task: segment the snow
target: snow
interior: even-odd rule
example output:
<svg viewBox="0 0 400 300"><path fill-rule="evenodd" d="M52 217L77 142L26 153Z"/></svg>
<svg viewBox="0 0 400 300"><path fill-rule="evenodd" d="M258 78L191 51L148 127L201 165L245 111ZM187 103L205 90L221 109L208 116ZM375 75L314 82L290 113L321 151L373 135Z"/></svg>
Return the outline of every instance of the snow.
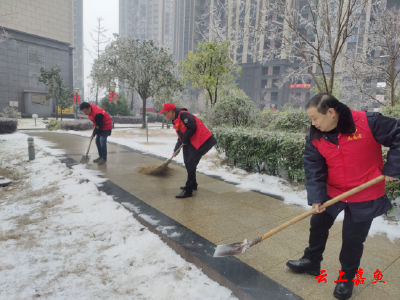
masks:
<svg viewBox="0 0 400 300"><path fill-rule="evenodd" d="M221 163L225 155L219 153L213 148L202 158L197 168L197 171L207 175L219 176L222 180L236 184L237 192L242 192L250 190L257 191L268 194L280 196L284 198L284 203L296 205L308 210L310 207L307 203L307 195L304 187L299 187L295 188L282 178L258 173L251 173L239 168L230 167ZM166 158L171 158L177 138L175 130L171 129L149 128L149 143L146 142L146 137L144 129L124 129L114 130L112 134L109 138L109 141L124 145L143 152L157 155ZM372 236L377 233L384 233L391 239L400 238L400 224L397 222L389 222L381 216L375 218L371 226L370 235ZM84 136L90 136L92 132L87 132L69 131L68 133ZM183 156L181 153L173 160L179 163L183 164ZM344 217L344 212L341 212L335 221L342 221Z"/></svg>
<svg viewBox="0 0 400 300"><path fill-rule="evenodd" d="M36 160L28 162L27 135L19 133L9 135L0 135L0 169L11 171L14 181L9 187L0 188L0 299L30 299L38 297L42 299L230 299L236 299L228 289L211 280L192 264L186 262L162 241L159 237L143 227L121 204L114 202L112 197L96 189L105 180L98 177L98 173L78 166L70 170L52 154L63 152L48 148L52 145L35 137ZM160 231L174 234L174 228L158 226ZM141 213L141 217L155 224L158 222Z"/></svg>

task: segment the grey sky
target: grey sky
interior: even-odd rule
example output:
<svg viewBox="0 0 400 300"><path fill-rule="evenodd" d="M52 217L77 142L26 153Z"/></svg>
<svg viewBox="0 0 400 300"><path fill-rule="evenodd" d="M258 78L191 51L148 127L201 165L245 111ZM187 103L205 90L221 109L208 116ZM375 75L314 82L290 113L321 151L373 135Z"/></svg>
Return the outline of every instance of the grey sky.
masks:
<svg viewBox="0 0 400 300"><path fill-rule="evenodd" d="M84 12L83 19L84 43L86 47L92 50L94 45L95 44L90 35L91 31L96 28L97 24L97 18L101 17L105 20L102 22L102 26L107 29L106 35L111 38L113 33L118 33L119 29L119 0L83 0L83 6ZM89 79L87 79L90 73L93 60L89 54L85 50L84 57L84 82L86 91L88 92L87 87L89 83Z"/></svg>

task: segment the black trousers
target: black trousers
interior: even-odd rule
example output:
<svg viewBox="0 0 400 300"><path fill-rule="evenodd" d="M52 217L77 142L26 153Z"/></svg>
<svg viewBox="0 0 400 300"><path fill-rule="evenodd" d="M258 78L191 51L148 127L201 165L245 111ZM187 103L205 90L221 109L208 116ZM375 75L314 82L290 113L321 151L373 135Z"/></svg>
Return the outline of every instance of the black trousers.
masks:
<svg viewBox="0 0 400 300"><path fill-rule="evenodd" d="M365 241L372 223L372 219L360 222L355 222L347 205L344 210L345 214L342 231L342 246L339 258L341 265L341 271L346 273L344 278L353 279L359 267L361 258L363 253L363 244ZM328 237L329 231L335 220L328 212L324 211L323 213L315 214L311 217L310 226L309 246L305 250L304 257L316 262L321 262L323 259L323 255Z"/></svg>
<svg viewBox="0 0 400 300"><path fill-rule="evenodd" d="M185 186L186 186L186 190L191 190L195 187L197 187L196 174L196 172L197 166L202 156L202 155L193 152L189 152L189 151L186 145L182 148L183 152L184 163L187 171L187 180Z"/></svg>
<svg viewBox="0 0 400 300"><path fill-rule="evenodd" d="M201 157L207 153L216 143L216 140L212 135L206 142L197 149L193 145L189 144L182 147L183 153L184 163L187 170L187 180L185 185L187 190L191 190L195 187L197 187L196 174L197 165L200 161Z"/></svg>

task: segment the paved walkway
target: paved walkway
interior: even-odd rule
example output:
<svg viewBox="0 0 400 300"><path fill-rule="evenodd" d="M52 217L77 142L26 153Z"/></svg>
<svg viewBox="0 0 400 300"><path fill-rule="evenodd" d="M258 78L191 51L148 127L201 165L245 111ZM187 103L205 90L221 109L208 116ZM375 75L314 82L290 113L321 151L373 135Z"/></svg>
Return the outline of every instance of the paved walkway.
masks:
<svg viewBox="0 0 400 300"><path fill-rule="evenodd" d="M174 196L180 192L179 186L183 185L186 180L186 170L182 167L173 164L171 175L159 177L142 175L136 171L138 167L144 165L160 165L163 161L150 156L129 151L116 145L108 145L109 156L107 165L88 164L88 168L100 170L109 180L148 204L214 244L224 244L256 238L303 212L302 208L292 205L286 205L281 201L255 192L239 190L233 185L202 174L198 174L198 189L191 198L177 200ZM251 248L243 255L236 257L305 300L323 299L335 299L332 294L340 267L338 258L341 246L341 232L342 222L335 222L330 233L322 265L327 275L327 282L320 283L312 276L304 274L293 274L285 265L287 260L300 258L308 242L309 217L291 226L258 245ZM354 287L353 299L381 299L390 300L399 299L400 291L400 240L391 241L384 235L376 235L367 239L361 264L364 273L365 283ZM64 149L69 157L79 161L87 148L88 138L73 135L45 132L28 133L56 144L55 148ZM378 269L382 272L385 283L370 284L374 281L374 272ZM96 146L92 145L90 153L93 158L97 157Z"/></svg>

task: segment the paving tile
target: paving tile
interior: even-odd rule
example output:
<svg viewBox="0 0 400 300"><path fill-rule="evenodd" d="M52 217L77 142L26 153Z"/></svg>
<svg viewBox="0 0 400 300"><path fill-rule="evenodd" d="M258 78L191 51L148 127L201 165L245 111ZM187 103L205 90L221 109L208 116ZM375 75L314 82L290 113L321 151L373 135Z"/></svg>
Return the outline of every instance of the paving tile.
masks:
<svg viewBox="0 0 400 300"><path fill-rule="evenodd" d="M215 193L220 194L236 191L237 188L233 185L222 182L216 180L215 182L203 184L202 187Z"/></svg>

